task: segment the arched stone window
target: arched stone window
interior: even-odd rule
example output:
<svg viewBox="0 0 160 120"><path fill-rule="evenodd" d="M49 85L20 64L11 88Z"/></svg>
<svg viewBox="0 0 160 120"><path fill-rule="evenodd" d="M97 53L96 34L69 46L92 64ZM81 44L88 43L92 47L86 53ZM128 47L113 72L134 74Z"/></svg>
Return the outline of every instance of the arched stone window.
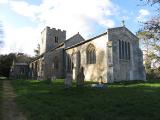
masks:
<svg viewBox="0 0 160 120"><path fill-rule="evenodd" d="M122 48L122 43L120 39L119 41L119 59L122 59L122 50L121 52Z"/></svg>
<svg viewBox="0 0 160 120"><path fill-rule="evenodd" d="M87 64L95 64L96 62L96 53L95 48L93 44L89 44L86 51L87 59Z"/></svg>
<svg viewBox="0 0 160 120"><path fill-rule="evenodd" d="M119 59L126 60L130 60L130 43L128 42L126 42L122 40L123 41L119 40Z"/></svg>
<svg viewBox="0 0 160 120"><path fill-rule="evenodd" d="M122 43L122 59L126 58L125 57L125 53L124 55L125 51L125 47L124 49L125 45L124 47L125 44L123 40Z"/></svg>
<svg viewBox="0 0 160 120"><path fill-rule="evenodd" d="M127 47L128 49L127 44L127 42L123 42L125 43L124 46L125 50L124 55L125 53L124 57L125 55L124 59L127 60L128 60L128 54Z"/></svg>
<svg viewBox="0 0 160 120"><path fill-rule="evenodd" d="M130 55L131 57L130 52L130 43L128 41L128 60L130 60Z"/></svg>

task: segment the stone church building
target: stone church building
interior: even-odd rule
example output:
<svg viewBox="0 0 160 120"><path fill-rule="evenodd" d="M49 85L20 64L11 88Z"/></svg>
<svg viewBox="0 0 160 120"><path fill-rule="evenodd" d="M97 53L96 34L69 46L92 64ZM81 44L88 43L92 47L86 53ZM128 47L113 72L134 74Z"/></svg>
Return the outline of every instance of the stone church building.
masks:
<svg viewBox="0 0 160 120"><path fill-rule="evenodd" d="M142 52L139 47L139 41L137 37L124 26L120 27L112 28L108 29L107 32L101 34L95 37L86 40L78 33L66 40L66 31L58 29L47 27L41 32L40 50L40 55L30 62L30 66L32 73L32 78L37 79L49 79L64 78L68 75L70 75L74 81L76 79L81 67L83 69L84 77L85 81L100 81L106 83L111 83L116 81L129 80L146 80L145 72L143 64L143 57Z"/></svg>

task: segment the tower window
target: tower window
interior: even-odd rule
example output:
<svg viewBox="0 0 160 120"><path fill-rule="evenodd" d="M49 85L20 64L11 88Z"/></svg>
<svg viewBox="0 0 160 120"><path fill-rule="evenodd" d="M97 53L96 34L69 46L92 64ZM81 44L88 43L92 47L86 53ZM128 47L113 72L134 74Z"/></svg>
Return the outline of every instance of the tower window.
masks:
<svg viewBox="0 0 160 120"><path fill-rule="evenodd" d="M55 36L55 43L58 43L58 36Z"/></svg>

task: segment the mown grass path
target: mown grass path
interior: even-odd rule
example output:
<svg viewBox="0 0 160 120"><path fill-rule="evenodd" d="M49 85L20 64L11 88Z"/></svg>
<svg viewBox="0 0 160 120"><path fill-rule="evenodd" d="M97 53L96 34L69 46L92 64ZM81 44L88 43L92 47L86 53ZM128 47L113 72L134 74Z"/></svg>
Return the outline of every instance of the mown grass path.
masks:
<svg viewBox="0 0 160 120"><path fill-rule="evenodd" d="M21 113L23 112L18 111L18 109L15 101L16 95L13 90L12 85L11 87L10 81L6 80L4 80L3 83L3 96L2 101L3 99L2 104L2 108L3 120L27 120L26 117Z"/></svg>

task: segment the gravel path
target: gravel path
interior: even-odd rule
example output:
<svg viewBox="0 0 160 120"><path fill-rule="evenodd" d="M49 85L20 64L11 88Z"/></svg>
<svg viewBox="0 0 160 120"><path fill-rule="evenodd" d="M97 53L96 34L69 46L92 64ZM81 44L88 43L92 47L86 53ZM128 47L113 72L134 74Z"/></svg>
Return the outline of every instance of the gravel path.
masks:
<svg viewBox="0 0 160 120"><path fill-rule="evenodd" d="M3 83L3 101L2 105L3 109L3 120L27 120L25 116L18 110L17 105L15 101L16 95L13 90L13 86L12 88L11 84L9 80L4 80Z"/></svg>

